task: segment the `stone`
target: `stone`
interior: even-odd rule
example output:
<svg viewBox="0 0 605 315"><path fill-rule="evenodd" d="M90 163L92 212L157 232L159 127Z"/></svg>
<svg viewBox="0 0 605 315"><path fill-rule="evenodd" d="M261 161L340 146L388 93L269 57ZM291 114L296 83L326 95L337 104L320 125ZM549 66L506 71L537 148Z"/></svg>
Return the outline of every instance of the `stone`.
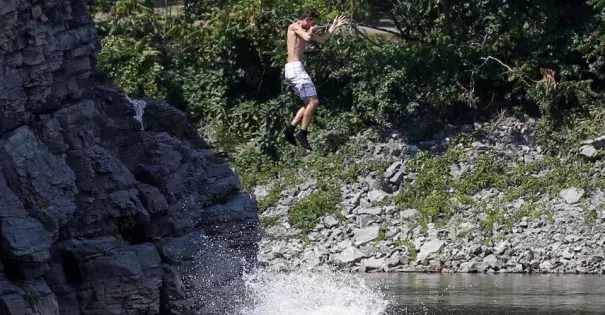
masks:
<svg viewBox="0 0 605 315"><path fill-rule="evenodd" d="M561 257L564 259L569 260L573 259L575 257L575 253L572 251L568 250L564 250L562 253Z"/></svg>
<svg viewBox="0 0 605 315"><path fill-rule="evenodd" d="M403 164L401 161L397 161L390 165L385 172L384 175L385 178L392 178L401 168Z"/></svg>
<svg viewBox="0 0 605 315"><path fill-rule="evenodd" d="M476 271L479 273L486 273L488 270L490 266L489 267L489 263L485 262L480 262L475 265L476 267Z"/></svg>
<svg viewBox="0 0 605 315"><path fill-rule="evenodd" d="M178 237L167 237L161 240L159 244L160 244L158 249L163 261L173 266L179 266L184 264L189 261L195 260L199 255L207 250L209 240L203 233L202 231L198 230L199 231L194 231L186 235Z"/></svg>
<svg viewBox="0 0 605 315"><path fill-rule="evenodd" d="M550 272L553 266L552 266L551 262L547 260L539 264L538 268L540 271L541 272Z"/></svg>
<svg viewBox="0 0 605 315"><path fill-rule="evenodd" d="M401 171L398 171L390 177L389 178L389 182L395 185L400 185L403 181L405 177L405 172Z"/></svg>
<svg viewBox="0 0 605 315"><path fill-rule="evenodd" d="M454 180L458 180L470 167L470 166L463 163L457 164L459 163L455 163L450 165L450 175Z"/></svg>
<svg viewBox="0 0 605 315"><path fill-rule="evenodd" d="M160 212L166 211L168 208L168 203L166 199L159 189L150 185L142 184L137 187L139 193L137 196L143 206L150 214L154 214Z"/></svg>
<svg viewBox="0 0 605 315"><path fill-rule="evenodd" d="M465 222L460 224L457 226L456 236L459 237L463 237L469 234L475 229L475 225L469 222Z"/></svg>
<svg viewBox="0 0 605 315"><path fill-rule="evenodd" d="M360 215L355 217L357 227L360 228L365 228L369 226L370 226L370 224L374 222L373 217L370 215Z"/></svg>
<svg viewBox="0 0 605 315"><path fill-rule="evenodd" d="M26 302L23 297L17 294L10 294L1 296L0 297L0 312L3 314L11 315L26 314L26 309L28 309Z"/></svg>
<svg viewBox="0 0 605 315"><path fill-rule="evenodd" d="M441 272L442 268L442 265L440 260L436 259L429 261L429 265L428 270L431 272Z"/></svg>
<svg viewBox="0 0 605 315"><path fill-rule="evenodd" d="M383 207L379 207L365 208L361 207L356 209L357 214L362 215L369 215L378 216L382 215L384 210Z"/></svg>
<svg viewBox="0 0 605 315"><path fill-rule="evenodd" d="M390 196L391 195L381 190L373 190L369 192L368 191L367 199L370 203L371 204L377 202L379 202Z"/></svg>
<svg viewBox="0 0 605 315"><path fill-rule="evenodd" d="M408 209L400 212L399 216L401 220L411 219L415 217L418 213L418 210L414 209Z"/></svg>
<svg viewBox="0 0 605 315"><path fill-rule="evenodd" d="M385 259L384 258L380 258L370 257L370 258L362 260L361 264L364 266L366 271L374 270L379 269L388 269L387 264Z"/></svg>
<svg viewBox="0 0 605 315"><path fill-rule="evenodd" d="M469 250L469 254L472 255L480 255L482 252L483 251L482 246L477 244L478 245L473 245Z"/></svg>
<svg viewBox="0 0 605 315"><path fill-rule="evenodd" d="M446 242L442 240L429 240L422 245L417 255L417 260L419 261L423 261L427 258L432 254L436 253L444 246Z"/></svg>
<svg viewBox="0 0 605 315"><path fill-rule="evenodd" d="M366 228L358 229L354 230L354 242L356 246L361 246L369 243L370 242L374 241L378 236L380 228L379 226L371 226Z"/></svg>
<svg viewBox="0 0 605 315"><path fill-rule="evenodd" d="M2 229L1 238L5 256L4 259L19 263L21 267L25 267L25 264L36 264L40 265L46 263L50 258L50 254L49 250L52 242L52 234L46 230L40 222L32 218L7 218L2 221L1 225ZM35 276L42 276L40 274Z"/></svg>
<svg viewBox="0 0 605 315"><path fill-rule="evenodd" d="M4 163L4 170L7 181L13 189L21 198L30 214L42 222L47 221L57 228L68 221L76 210L75 197L78 190L76 186L74 173L64 160L56 157L49 152L44 145L39 143L34 133L28 127L23 126L5 135L0 141L0 155Z"/></svg>
<svg viewBox="0 0 605 315"><path fill-rule="evenodd" d="M32 7L32 16L33 18L37 18L41 16L42 15L42 11L40 5L37 5Z"/></svg>
<svg viewBox="0 0 605 315"><path fill-rule="evenodd" d="M489 267L495 270L503 269L504 264L502 263L503 262L494 256L496 255L490 254L483 259L483 262L488 264Z"/></svg>
<svg viewBox="0 0 605 315"><path fill-rule="evenodd" d="M269 194L269 192L267 188L266 187L258 186L256 188L255 186L253 193L257 199L264 198L268 196Z"/></svg>
<svg viewBox="0 0 605 315"><path fill-rule="evenodd" d="M402 256L400 251L394 251L388 258L386 261L388 267L394 267L400 264L401 262Z"/></svg>
<svg viewBox="0 0 605 315"><path fill-rule="evenodd" d="M584 189L572 187L565 189L561 190L560 194L559 194L562 199L568 204L574 204L578 202L584 195L585 192Z"/></svg>
<svg viewBox="0 0 605 315"><path fill-rule="evenodd" d="M335 227L339 225L341 223L333 216L329 215L325 217L324 218L324 224L326 228L330 229Z"/></svg>
<svg viewBox="0 0 605 315"><path fill-rule="evenodd" d="M590 145L585 145L580 148L579 153L581 155L588 158L593 158L597 156L598 155L598 151L596 150L594 146Z"/></svg>
<svg viewBox="0 0 605 315"><path fill-rule="evenodd" d="M504 254L510 248L510 244L506 241L502 241L498 243L497 243L493 250L496 255L500 256Z"/></svg>
<svg viewBox="0 0 605 315"><path fill-rule="evenodd" d="M474 262L465 262L461 264L459 269L458 272L463 273L468 273L477 272L477 269L478 263Z"/></svg>

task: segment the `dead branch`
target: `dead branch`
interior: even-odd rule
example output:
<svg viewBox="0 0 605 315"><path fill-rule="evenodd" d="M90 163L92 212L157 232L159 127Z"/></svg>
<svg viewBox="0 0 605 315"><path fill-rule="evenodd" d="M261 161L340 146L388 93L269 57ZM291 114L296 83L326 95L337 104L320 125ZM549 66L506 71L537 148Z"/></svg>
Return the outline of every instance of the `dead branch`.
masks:
<svg viewBox="0 0 605 315"><path fill-rule="evenodd" d="M483 57L479 58L486 61L480 66L478 67L480 68L486 64L489 60L494 60L501 64L503 66L507 68L510 72L514 72L514 70L509 66L504 63L500 60L494 57L490 56L486 57Z"/></svg>

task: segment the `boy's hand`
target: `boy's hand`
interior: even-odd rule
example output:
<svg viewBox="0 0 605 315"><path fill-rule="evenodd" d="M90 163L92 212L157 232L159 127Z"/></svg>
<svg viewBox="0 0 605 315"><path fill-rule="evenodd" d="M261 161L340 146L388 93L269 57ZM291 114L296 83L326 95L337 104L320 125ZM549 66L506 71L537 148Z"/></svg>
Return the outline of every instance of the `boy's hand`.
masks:
<svg viewBox="0 0 605 315"><path fill-rule="evenodd" d="M333 32L339 28L341 26L347 21L347 17L344 15L340 15L334 19L332 24L329 29L332 33Z"/></svg>

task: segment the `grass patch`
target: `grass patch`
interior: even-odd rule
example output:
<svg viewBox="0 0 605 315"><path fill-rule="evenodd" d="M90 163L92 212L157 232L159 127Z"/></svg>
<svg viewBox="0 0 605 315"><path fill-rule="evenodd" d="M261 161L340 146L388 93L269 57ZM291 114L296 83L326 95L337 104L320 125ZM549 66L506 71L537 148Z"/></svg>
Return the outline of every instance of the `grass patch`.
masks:
<svg viewBox="0 0 605 315"><path fill-rule="evenodd" d="M378 244L381 240L382 241L386 239L386 234L389 224L385 223L381 224L378 235L374 241L374 244Z"/></svg>
<svg viewBox="0 0 605 315"><path fill-rule="evenodd" d="M492 246L497 243L501 241L503 241L507 238L503 235L495 235L497 236L492 236L484 239L481 243L486 246Z"/></svg>
<svg viewBox="0 0 605 315"><path fill-rule="evenodd" d="M298 237L304 244L308 245L312 243L312 242L307 234L303 233L302 233L298 235Z"/></svg>
<svg viewBox="0 0 605 315"><path fill-rule="evenodd" d="M310 195L304 198L297 200L288 212L290 224L293 226L302 230L306 233L310 232L319 222L320 218L328 214L332 214L340 218L340 206L341 196L339 188L325 185L320 185L319 189L315 191Z"/></svg>
<svg viewBox="0 0 605 315"><path fill-rule="evenodd" d="M260 220L260 224L263 229L273 226L277 223L278 219L278 217L276 216L265 216L267 217L262 217Z"/></svg>
<svg viewBox="0 0 605 315"><path fill-rule="evenodd" d="M522 218L526 217L530 217L532 213L535 213L535 205L531 204L526 204L516 211L510 216L505 220L505 225L510 228L512 228L515 223L520 222Z"/></svg>
<svg viewBox="0 0 605 315"><path fill-rule="evenodd" d="M431 222L431 218L438 215L444 215L449 217L452 213L452 204L449 199L453 196L448 191L453 182L449 173L449 168L452 163L458 162L461 157L461 151L457 150L449 150L445 155L439 156L426 152L420 152L407 163L408 172L412 172L417 173L417 177L412 184L405 185L401 192L395 199L395 204L401 209L415 208L420 212L419 220L422 225Z"/></svg>
<svg viewBox="0 0 605 315"><path fill-rule="evenodd" d="M499 223L504 221L505 217L505 214L503 210L499 207L494 207L496 208L486 209L485 212L487 215L486 219L481 222L481 227L484 232L489 232L493 229L495 224Z"/></svg>
<svg viewBox="0 0 605 315"><path fill-rule="evenodd" d="M268 208L273 207L278 203L281 198L281 194L283 190L283 188L280 184L276 186L271 188L267 196L263 197L264 198L259 198L258 203L257 201L258 205L259 213L262 213L268 209Z"/></svg>

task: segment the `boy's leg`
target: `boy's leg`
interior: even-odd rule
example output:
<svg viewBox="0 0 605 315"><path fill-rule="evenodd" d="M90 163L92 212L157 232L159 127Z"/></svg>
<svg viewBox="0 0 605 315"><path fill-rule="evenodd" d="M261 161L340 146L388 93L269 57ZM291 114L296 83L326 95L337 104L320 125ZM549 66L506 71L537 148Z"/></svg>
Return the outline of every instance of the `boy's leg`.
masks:
<svg viewBox="0 0 605 315"><path fill-rule="evenodd" d="M291 123L292 126L296 126L302 122L305 111L305 105L299 109L296 115L293 119Z"/></svg>
<svg viewBox="0 0 605 315"><path fill-rule="evenodd" d="M310 124L314 115L315 111L319 104L319 100L318 100L317 96L309 96L307 105L304 109L304 115L302 121L301 129L306 130Z"/></svg>
<svg viewBox="0 0 605 315"><path fill-rule="evenodd" d="M293 145L297 146L298 145L295 140L294 133L296 127L303 119L303 118L305 111L305 107L301 107L298 111L297 113L290 124L285 128L283 132L287 141Z"/></svg>
<svg viewBox="0 0 605 315"><path fill-rule="evenodd" d="M311 122L314 115L315 111L319 104L319 101L316 95L312 96L309 96L307 105L304 111L304 115L302 121L301 129L299 133L298 133L296 137L298 141L305 149L312 150L311 146L308 142L307 137L308 132L307 129Z"/></svg>

